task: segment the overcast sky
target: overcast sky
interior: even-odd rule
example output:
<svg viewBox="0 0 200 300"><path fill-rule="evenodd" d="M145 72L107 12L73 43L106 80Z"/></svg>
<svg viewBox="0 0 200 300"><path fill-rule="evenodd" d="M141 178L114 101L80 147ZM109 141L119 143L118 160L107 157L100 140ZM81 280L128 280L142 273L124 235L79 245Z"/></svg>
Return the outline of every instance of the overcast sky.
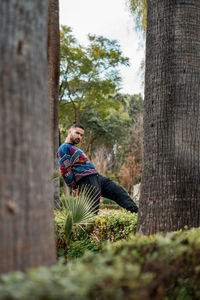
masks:
<svg viewBox="0 0 200 300"><path fill-rule="evenodd" d="M120 67L120 71L123 79L121 92L132 94L143 93L143 88L141 85L141 76L139 72L141 60L144 56L144 42L141 35L134 30L134 21L126 5L126 0L70 0L60 0L60 24L69 26L72 28L74 36L75 36L80 44L87 45L87 35L89 34L101 35L107 38L118 41L125 56L129 57L131 66L129 67Z"/></svg>

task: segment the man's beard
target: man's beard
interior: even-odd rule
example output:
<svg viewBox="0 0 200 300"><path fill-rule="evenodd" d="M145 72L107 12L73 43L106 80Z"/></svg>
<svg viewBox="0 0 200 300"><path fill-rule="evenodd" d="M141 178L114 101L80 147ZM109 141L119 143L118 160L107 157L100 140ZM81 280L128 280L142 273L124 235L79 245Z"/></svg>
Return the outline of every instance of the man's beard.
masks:
<svg viewBox="0 0 200 300"><path fill-rule="evenodd" d="M75 145L79 143L80 141L80 139L78 138L74 139L76 138L71 137L70 139L72 144Z"/></svg>

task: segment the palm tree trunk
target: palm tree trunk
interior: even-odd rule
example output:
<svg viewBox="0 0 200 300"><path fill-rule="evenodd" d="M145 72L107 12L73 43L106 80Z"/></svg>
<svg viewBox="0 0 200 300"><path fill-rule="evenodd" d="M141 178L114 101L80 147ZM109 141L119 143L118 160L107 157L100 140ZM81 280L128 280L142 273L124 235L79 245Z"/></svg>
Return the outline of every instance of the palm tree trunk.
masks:
<svg viewBox="0 0 200 300"><path fill-rule="evenodd" d="M200 0L179 0L175 1L167 0L148 0L146 55L145 100L143 154L143 161L142 184L138 222L138 231L147 234L177 230L182 228L186 225L190 227L199 227L200 221L200 104Z"/></svg>
<svg viewBox="0 0 200 300"><path fill-rule="evenodd" d="M50 148L50 135L48 123L47 63L47 26L48 0L22 0L18 1L0 1L0 55L1 59L0 76L0 141L0 258L0 273L16 270L22 270L40 265L53 265L56 261L56 256L52 207L53 203L53 193L50 181L52 174Z"/></svg>

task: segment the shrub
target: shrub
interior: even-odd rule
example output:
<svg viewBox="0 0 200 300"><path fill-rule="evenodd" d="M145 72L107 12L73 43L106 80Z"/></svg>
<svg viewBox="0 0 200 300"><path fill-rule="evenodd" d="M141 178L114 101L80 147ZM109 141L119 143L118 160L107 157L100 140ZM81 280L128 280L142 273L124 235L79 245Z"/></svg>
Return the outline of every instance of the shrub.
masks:
<svg viewBox="0 0 200 300"><path fill-rule="evenodd" d="M87 250L97 251L97 249L100 250L103 246L103 242L108 241L114 242L123 239L128 239L130 234L131 233L135 233L136 229L137 219L137 215L127 212L124 210L116 211L112 211L112 212L104 210L104 214L93 217L90 224L82 225L82 228L74 228L69 246L67 245L64 232L64 225L61 218L59 216L60 212L56 210L56 215L55 220L57 236L57 244L58 256L68 256L68 259L73 258L80 257L80 254L85 252ZM76 247L77 251L73 251L74 254L78 253L78 256L69 254L68 251L70 252L73 247ZM90 241L90 244L94 245L94 247L88 247L88 241ZM77 248L79 244L82 248L79 252ZM87 240L84 242L85 238Z"/></svg>
<svg viewBox="0 0 200 300"><path fill-rule="evenodd" d="M121 211L111 211L102 215L95 216L93 228L91 235L95 240L100 241L111 241L113 242L124 239L128 239L128 238L131 232L132 234L136 232L137 218L137 214L133 213L133 214L124 210L119 210Z"/></svg>
<svg viewBox="0 0 200 300"><path fill-rule="evenodd" d="M123 208L121 207L117 204L102 204L101 202L100 207L100 209L107 209L111 210L110 209L120 210Z"/></svg>
<svg viewBox="0 0 200 300"><path fill-rule="evenodd" d="M163 299L170 300L177 299L181 300L200 299L200 286L199 282L200 272L200 229L193 229L189 231L170 233L166 235L140 236L137 235L128 241L120 241L116 243L107 245L103 252L97 254L90 252L76 262L72 262L66 265L60 265L49 268L38 268L34 270L30 270L25 274L20 272L3 275L0 280L0 299L18 299L22 300L29 299L62 299L85 300L108 300L112 299L123 300L158 300Z"/></svg>
<svg viewBox="0 0 200 300"><path fill-rule="evenodd" d="M86 237L79 240L73 242L69 245L67 253L67 258L70 260L81 257L85 252L89 250L89 251L98 252L100 249L100 244L96 243L91 239L86 236Z"/></svg>
<svg viewBox="0 0 200 300"><path fill-rule="evenodd" d="M103 204L110 204L113 205L111 204L115 205L117 203L114 201L104 197L102 201Z"/></svg>

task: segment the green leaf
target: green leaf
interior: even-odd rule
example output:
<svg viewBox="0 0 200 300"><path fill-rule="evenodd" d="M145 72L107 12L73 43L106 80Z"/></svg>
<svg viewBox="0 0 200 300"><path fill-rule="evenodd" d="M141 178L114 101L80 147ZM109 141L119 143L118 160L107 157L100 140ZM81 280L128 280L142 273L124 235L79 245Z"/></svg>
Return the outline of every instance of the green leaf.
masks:
<svg viewBox="0 0 200 300"><path fill-rule="evenodd" d="M66 239L69 240L71 232L72 232L72 227L73 223L72 212L70 211L68 211L65 222L64 232L65 232Z"/></svg>
<svg viewBox="0 0 200 300"><path fill-rule="evenodd" d="M66 251L62 248L59 248L58 250L58 254L59 256L63 256L65 252Z"/></svg>

